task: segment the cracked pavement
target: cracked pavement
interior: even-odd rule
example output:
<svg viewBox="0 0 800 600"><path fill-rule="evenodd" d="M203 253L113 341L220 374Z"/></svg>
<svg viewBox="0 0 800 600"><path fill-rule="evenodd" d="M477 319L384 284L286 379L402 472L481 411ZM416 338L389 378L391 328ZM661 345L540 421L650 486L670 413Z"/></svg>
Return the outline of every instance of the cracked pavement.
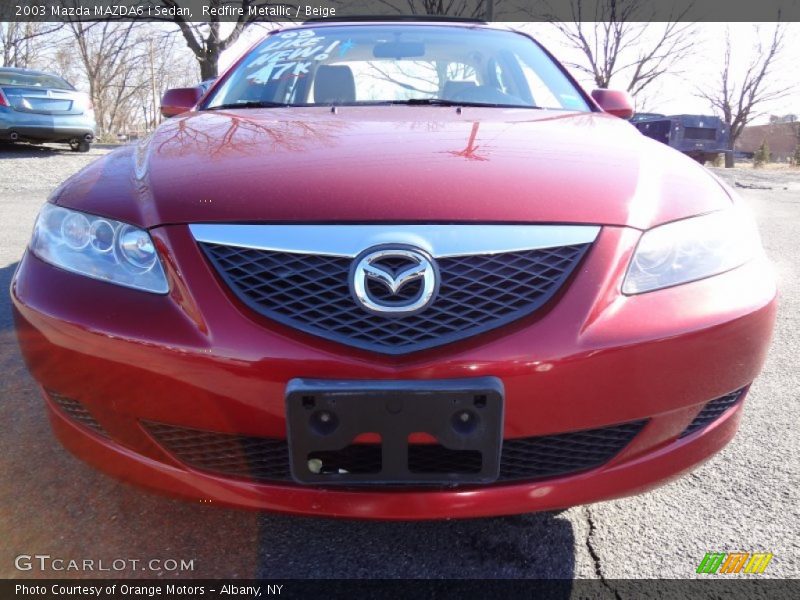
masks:
<svg viewBox="0 0 800 600"><path fill-rule="evenodd" d="M610 597L618 596L614 580L622 578L693 577L699 562L707 551L769 551L775 555L766 575L773 577L800 577L800 549L797 533L800 522L799 471L800 378L797 368L800 344L800 170L788 175L737 169L721 175L745 186L736 188L754 208L767 250L776 264L781 282L782 296L775 339L763 374L752 387L739 434L725 450L686 477L641 496L570 509L558 515L538 514L490 519L412 523L383 523L288 517L211 507L161 497L118 482L92 470L61 449L51 434L34 383L24 370L11 329L9 301L5 290L0 296L0 422L4 423L0 444L0 577L53 576L53 572L18 572L12 562L18 554L44 553L65 558L194 558L194 572L111 573L118 576L270 577L603 578ZM58 182L106 150L97 148L85 156L46 147L0 148L0 250L0 288L7 289L14 268L25 247L38 208Z"/></svg>

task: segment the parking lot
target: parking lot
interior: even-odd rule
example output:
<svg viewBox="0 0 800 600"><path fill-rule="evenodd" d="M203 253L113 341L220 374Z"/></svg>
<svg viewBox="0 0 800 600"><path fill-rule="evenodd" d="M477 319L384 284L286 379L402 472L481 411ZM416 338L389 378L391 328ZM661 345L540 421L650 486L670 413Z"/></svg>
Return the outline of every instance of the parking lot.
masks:
<svg viewBox="0 0 800 600"><path fill-rule="evenodd" d="M716 170L749 201L758 219L764 244L780 275L781 301L775 338L764 372L751 389L740 433L723 452L686 477L642 496L571 509L558 515L540 514L480 520L414 523L383 523L288 517L219 508L161 497L110 479L71 457L52 437L36 387L25 370L14 339L7 288L27 242L38 208L60 181L109 149L96 147L88 154L77 154L56 147L0 146L0 399L0 577L104 576L320 578L396 577L475 578L537 577L690 578L706 551L769 551L775 555L765 575L773 577L800 577L800 496L797 483L800 479L800 371L800 234L800 170ZM169 570L84 573L16 570L13 559L20 554L45 554L66 559L176 559L193 560L194 570L178 572Z"/></svg>

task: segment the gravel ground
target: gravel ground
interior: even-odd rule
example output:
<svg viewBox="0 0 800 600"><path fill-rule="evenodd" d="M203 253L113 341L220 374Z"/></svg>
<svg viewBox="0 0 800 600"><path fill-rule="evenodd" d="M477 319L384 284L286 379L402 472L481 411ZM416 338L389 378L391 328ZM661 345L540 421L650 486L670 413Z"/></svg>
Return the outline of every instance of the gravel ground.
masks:
<svg viewBox="0 0 800 600"><path fill-rule="evenodd" d="M13 568L16 555L42 553L65 558L173 558L194 559L195 570L177 575L205 577L579 577L583 578L690 577L706 551L771 551L775 556L766 574L773 577L800 577L800 550L797 533L800 524L799 471L800 376L796 368L800 347L800 239L795 230L800 218L800 172L737 170L715 170L737 187L755 209L766 247L780 274L782 297L775 340L764 372L752 388L741 431L727 449L690 475L650 493L633 498L573 508L557 516L539 514L494 519L425 523L370 523L287 517L201 506L152 495L100 475L62 450L52 437L33 382L25 372L10 327L8 295L0 294L0 420L4 424L0 444L0 577L43 576L51 573L20 573ZM37 210L50 191L69 174L108 150L94 149L87 155L45 147L0 147L0 238L0 287L5 289L27 241ZM122 575L173 577L174 572L122 572Z"/></svg>

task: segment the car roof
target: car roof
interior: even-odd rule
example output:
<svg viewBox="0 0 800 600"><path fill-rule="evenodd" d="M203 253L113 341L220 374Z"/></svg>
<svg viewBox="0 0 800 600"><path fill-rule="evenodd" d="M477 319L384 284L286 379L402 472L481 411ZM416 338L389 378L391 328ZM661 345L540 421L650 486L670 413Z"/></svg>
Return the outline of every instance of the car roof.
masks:
<svg viewBox="0 0 800 600"><path fill-rule="evenodd" d="M32 75L42 75L55 76L61 78L62 77L53 73L46 72L32 69L11 67L0 67L0 73L20 73Z"/></svg>
<svg viewBox="0 0 800 600"><path fill-rule="evenodd" d="M376 22L387 23L407 22L428 23L434 22L451 23L460 23L487 24L485 20L462 17L443 15L416 15L378 15L374 16L364 15L336 17L320 17L308 19L302 22L302 25L325 22L336 23L369 23Z"/></svg>
<svg viewBox="0 0 800 600"><path fill-rule="evenodd" d="M280 29L282 31L298 29L347 26L394 25L423 26L442 26L464 28L473 28L478 27L496 29L509 29L509 27L494 23L480 20L455 17L426 17L418 15L412 15L407 18L403 16L397 17L386 16L382 17L354 17L310 19L298 24L293 24Z"/></svg>
<svg viewBox="0 0 800 600"><path fill-rule="evenodd" d="M453 17L432 17L428 18L419 15L415 15L409 18L382 17L378 18L368 17L328 18L316 20L310 19L298 24L293 24L273 30L269 34L286 31L299 30L310 28L318 29L327 27L360 26L366 27L371 26L424 26L451 27L465 29L473 29L477 28L520 33L517 29L508 24Z"/></svg>

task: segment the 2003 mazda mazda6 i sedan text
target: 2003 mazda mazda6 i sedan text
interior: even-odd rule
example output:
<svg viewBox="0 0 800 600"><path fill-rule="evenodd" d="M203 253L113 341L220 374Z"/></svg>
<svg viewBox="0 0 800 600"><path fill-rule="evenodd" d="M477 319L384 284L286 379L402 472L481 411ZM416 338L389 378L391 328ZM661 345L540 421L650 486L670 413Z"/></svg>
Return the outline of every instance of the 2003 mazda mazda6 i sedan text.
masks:
<svg viewBox="0 0 800 600"><path fill-rule="evenodd" d="M775 314L776 285L752 221L733 192L689 158L643 136L620 117L631 114L627 95L603 90L587 96L548 53L526 35L472 23L313 23L273 33L250 51L202 95L195 89L170 90L163 100L167 120L145 141L108 154L62 184L44 207L12 285L17 334L29 369L41 386L55 432L70 451L116 477L174 494L218 503L305 514L396 519L466 517L546 510L638 493L681 475L722 448L736 433L745 395L765 359Z"/></svg>

